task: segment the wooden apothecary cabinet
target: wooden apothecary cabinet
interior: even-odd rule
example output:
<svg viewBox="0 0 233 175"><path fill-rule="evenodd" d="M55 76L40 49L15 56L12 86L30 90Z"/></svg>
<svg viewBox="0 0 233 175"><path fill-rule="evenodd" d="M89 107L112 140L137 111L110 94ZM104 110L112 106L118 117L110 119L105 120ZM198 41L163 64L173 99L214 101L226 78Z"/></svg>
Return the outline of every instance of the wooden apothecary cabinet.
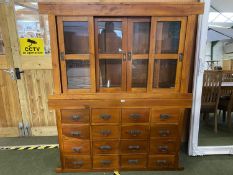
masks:
<svg viewBox="0 0 233 175"><path fill-rule="evenodd" d="M63 3L39 3L40 14L49 14L49 23L51 35L52 55L54 79L54 95L49 97L49 106L56 110L60 149L61 165L58 172L89 171L125 170L179 170L179 151L184 110L191 107L192 101L192 94L187 90L192 79L191 74L194 50L197 15L203 13L203 3L196 3L86 3Z"/></svg>

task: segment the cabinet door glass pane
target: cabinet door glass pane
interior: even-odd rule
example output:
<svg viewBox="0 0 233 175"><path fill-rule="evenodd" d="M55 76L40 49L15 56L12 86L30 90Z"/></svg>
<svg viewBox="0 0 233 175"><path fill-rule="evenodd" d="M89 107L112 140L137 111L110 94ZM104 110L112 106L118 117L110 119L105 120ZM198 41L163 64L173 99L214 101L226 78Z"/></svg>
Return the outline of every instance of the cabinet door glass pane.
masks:
<svg viewBox="0 0 233 175"><path fill-rule="evenodd" d="M108 54L120 53L122 50L122 22L115 22L109 21L107 22L98 22L98 26L97 24L98 30L98 49L99 53L110 53Z"/></svg>
<svg viewBox="0 0 233 175"><path fill-rule="evenodd" d="M176 73L177 64L177 60L171 59L167 59L165 60L155 60L154 66L153 81L153 88L173 88L175 87Z"/></svg>
<svg viewBox="0 0 233 175"><path fill-rule="evenodd" d="M89 43L88 26L88 22L80 22L68 21L63 23L64 27L64 35L65 53L68 54L88 54L89 52Z"/></svg>
<svg viewBox="0 0 233 175"><path fill-rule="evenodd" d="M68 90L69 89L77 89L86 88L90 88L90 62L87 60L68 60L70 61L66 61L67 77Z"/></svg>
<svg viewBox="0 0 233 175"><path fill-rule="evenodd" d="M149 46L150 28L150 22L134 22L133 25L133 53L136 54L144 54L149 53Z"/></svg>
<svg viewBox="0 0 233 175"><path fill-rule="evenodd" d="M118 59L101 59L100 61L99 59L100 73L100 87L106 87L104 88L115 87L121 87L122 73L122 61Z"/></svg>
<svg viewBox="0 0 233 175"><path fill-rule="evenodd" d="M138 60L133 60L132 63L132 87L135 88L133 87L142 88L146 88L147 86L147 82L148 66L148 60L146 59L136 59Z"/></svg>
<svg viewBox="0 0 233 175"><path fill-rule="evenodd" d="M156 44L155 49L156 53L178 53L179 45L180 32L181 22L177 21L170 21L168 22L157 22L156 37Z"/></svg>

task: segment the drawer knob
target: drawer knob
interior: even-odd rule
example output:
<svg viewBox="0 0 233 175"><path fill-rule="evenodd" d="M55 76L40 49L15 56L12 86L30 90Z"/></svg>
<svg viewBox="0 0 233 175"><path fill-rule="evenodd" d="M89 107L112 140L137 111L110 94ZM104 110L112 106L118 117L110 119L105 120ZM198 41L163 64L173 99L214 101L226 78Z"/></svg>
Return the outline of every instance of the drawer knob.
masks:
<svg viewBox="0 0 233 175"><path fill-rule="evenodd" d="M101 118L104 120L109 120L111 117L111 115L107 114L101 114L100 117Z"/></svg>
<svg viewBox="0 0 233 175"><path fill-rule="evenodd" d="M137 159L132 159L127 161L129 162L127 163L132 164L138 164L139 160Z"/></svg>
<svg viewBox="0 0 233 175"><path fill-rule="evenodd" d="M162 137L166 137L170 135L170 130L159 130L159 135Z"/></svg>
<svg viewBox="0 0 233 175"><path fill-rule="evenodd" d="M111 146L107 145L103 145L98 148L101 150L111 150L113 148Z"/></svg>
<svg viewBox="0 0 233 175"><path fill-rule="evenodd" d="M108 165L112 163L112 161L110 160L101 160L101 164L106 165Z"/></svg>
<svg viewBox="0 0 233 175"><path fill-rule="evenodd" d="M83 147L74 147L71 149L75 152L81 153L79 152L81 152L81 148Z"/></svg>
<svg viewBox="0 0 233 175"><path fill-rule="evenodd" d="M129 134L133 136L137 136L141 134L143 132L139 130L129 130L128 133Z"/></svg>
<svg viewBox="0 0 233 175"><path fill-rule="evenodd" d="M157 160L156 163L158 166L167 166L168 165L168 161L166 160Z"/></svg>
<svg viewBox="0 0 233 175"><path fill-rule="evenodd" d="M81 116L79 115L73 115L72 118L72 120L76 121L80 120Z"/></svg>
<svg viewBox="0 0 233 175"><path fill-rule="evenodd" d="M76 167L80 167L85 163L81 160L77 161L72 162L72 164Z"/></svg>
<svg viewBox="0 0 233 175"><path fill-rule="evenodd" d="M130 114L130 118L134 119L135 120L136 120L142 117L140 114L135 114L137 113L133 114Z"/></svg>
<svg viewBox="0 0 233 175"><path fill-rule="evenodd" d="M129 144L128 149L133 150L139 150L140 148L140 146L138 145L130 145Z"/></svg>
<svg viewBox="0 0 233 175"><path fill-rule="evenodd" d="M168 146L166 145L162 146L159 146L158 149L159 151L164 153L168 152Z"/></svg>
<svg viewBox="0 0 233 175"><path fill-rule="evenodd" d="M75 137L80 137L81 136L81 132L79 131L73 131L72 130L71 135Z"/></svg>
<svg viewBox="0 0 233 175"><path fill-rule="evenodd" d="M101 129L100 134L104 136L109 136L111 134L111 130L102 130Z"/></svg>
<svg viewBox="0 0 233 175"><path fill-rule="evenodd" d="M161 120L165 120L171 118L171 115L167 114L160 114L160 118Z"/></svg>

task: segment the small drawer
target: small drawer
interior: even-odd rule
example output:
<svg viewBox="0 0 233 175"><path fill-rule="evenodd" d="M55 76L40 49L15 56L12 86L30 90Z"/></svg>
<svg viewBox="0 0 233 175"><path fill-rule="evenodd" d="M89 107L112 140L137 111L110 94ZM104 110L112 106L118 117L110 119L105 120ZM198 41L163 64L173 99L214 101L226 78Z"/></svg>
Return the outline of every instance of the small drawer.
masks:
<svg viewBox="0 0 233 175"><path fill-rule="evenodd" d="M91 161L90 156L65 156L64 159L64 164L65 168L70 169L81 169L86 170L91 169Z"/></svg>
<svg viewBox="0 0 233 175"><path fill-rule="evenodd" d="M67 154L86 154L86 155L90 154L90 141L85 140L81 141L78 141L74 139L70 139L68 140L64 140L63 147L64 145L64 153Z"/></svg>
<svg viewBox="0 0 233 175"><path fill-rule="evenodd" d="M121 137L121 138L126 139L144 139L148 138L149 126L145 125L132 125L128 126L128 125L126 126L122 126Z"/></svg>
<svg viewBox="0 0 233 175"><path fill-rule="evenodd" d="M177 108L163 108L161 109L153 109L152 112L152 122L164 122L175 123L179 122L179 120L181 113L181 109Z"/></svg>
<svg viewBox="0 0 233 175"><path fill-rule="evenodd" d="M63 125L62 128L63 136L71 138L84 139L89 139L90 137L90 126L88 125Z"/></svg>
<svg viewBox="0 0 233 175"><path fill-rule="evenodd" d="M165 169L174 169L175 167L175 155L164 155L162 156L150 156L149 159L148 167L152 169L157 169L159 170L162 169L160 170Z"/></svg>
<svg viewBox="0 0 233 175"><path fill-rule="evenodd" d="M98 126L92 126L92 135L93 139L119 139L120 127L116 125L100 125Z"/></svg>
<svg viewBox="0 0 233 175"><path fill-rule="evenodd" d="M149 109L145 108L129 108L125 109L122 109L122 122L125 123L144 123L149 122Z"/></svg>
<svg viewBox="0 0 233 175"><path fill-rule="evenodd" d="M120 144L121 149L121 153L123 154L127 154L132 153L132 154L139 153L147 153L148 147L148 145L147 140L121 140L121 144Z"/></svg>
<svg viewBox="0 0 233 175"><path fill-rule="evenodd" d="M121 110L119 109L105 108L107 109L92 109L92 123L118 123L120 122L120 118Z"/></svg>
<svg viewBox="0 0 233 175"><path fill-rule="evenodd" d="M151 127L151 137L168 138L168 137L171 138L169 137L176 138L178 135L178 125L176 124L153 124Z"/></svg>
<svg viewBox="0 0 233 175"><path fill-rule="evenodd" d="M176 143L174 139L155 139L150 141L150 154L175 154L176 152Z"/></svg>
<svg viewBox="0 0 233 175"><path fill-rule="evenodd" d="M89 109L75 109L73 110L61 110L61 119L62 123L71 123L69 124L76 123L89 123Z"/></svg>
<svg viewBox="0 0 233 175"><path fill-rule="evenodd" d="M110 140L112 141L93 141L93 153L96 154L118 154L119 145L119 141L115 140Z"/></svg>
<svg viewBox="0 0 233 175"><path fill-rule="evenodd" d="M122 155L121 158L121 168L126 169L142 169L147 167L147 156L145 155Z"/></svg>
<svg viewBox="0 0 233 175"><path fill-rule="evenodd" d="M118 169L119 165L119 160L118 156L110 155L112 156L107 156L103 155L105 156L94 156L93 159L93 169L110 169L114 170Z"/></svg>

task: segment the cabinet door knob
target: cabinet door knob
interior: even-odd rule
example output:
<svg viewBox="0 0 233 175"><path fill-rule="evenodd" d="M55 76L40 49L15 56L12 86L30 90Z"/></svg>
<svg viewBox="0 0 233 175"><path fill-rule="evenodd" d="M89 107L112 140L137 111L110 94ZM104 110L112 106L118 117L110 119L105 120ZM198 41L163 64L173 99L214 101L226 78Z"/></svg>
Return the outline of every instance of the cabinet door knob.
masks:
<svg viewBox="0 0 233 175"><path fill-rule="evenodd" d="M129 144L128 149L133 150L139 150L140 148L140 146L138 145L130 145Z"/></svg>
<svg viewBox="0 0 233 175"><path fill-rule="evenodd" d="M73 115L72 118L72 120L76 121L80 120L81 116L79 115Z"/></svg>
<svg viewBox="0 0 233 175"><path fill-rule="evenodd" d="M133 136L137 136L141 134L143 132L139 130L129 130L128 133L129 134Z"/></svg>
<svg viewBox="0 0 233 175"><path fill-rule="evenodd" d="M98 148L101 150L111 150L113 148L111 146L107 145L103 145Z"/></svg>
<svg viewBox="0 0 233 175"><path fill-rule="evenodd" d="M111 130L102 130L101 129L100 134L104 136L109 136L111 134Z"/></svg>
<svg viewBox="0 0 233 175"><path fill-rule="evenodd" d="M159 135L162 137L166 137L170 135L170 130L165 130L167 129L163 130L159 130Z"/></svg>
<svg viewBox="0 0 233 175"><path fill-rule="evenodd" d="M157 160L156 163L158 166L167 166L168 165L168 161L166 160Z"/></svg>
<svg viewBox="0 0 233 175"><path fill-rule="evenodd" d="M79 152L81 152L81 148L83 147L74 147L71 149L75 152L81 153Z"/></svg>
<svg viewBox="0 0 233 175"><path fill-rule="evenodd" d="M107 114L101 114L100 117L101 118L104 120L109 120L111 117L111 115Z"/></svg>
<svg viewBox="0 0 233 175"><path fill-rule="evenodd" d="M81 136L81 132L79 131L73 131L72 130L71 135L75 137L80 137Z"/></svg>
<svg viewBox="0 0 233 175"><path fill-rule="evenodd" d="M164 153L168 152L168 146L166 145L160 145L162 146L158 146L158 148L159 152L163 152Z"/></svg>
<svg viewBox="0 0 233 175"><path fill-rule="evenodd" d="M110 160L101 160L101 164L106 165L108 165L112 163L112 161Z"/></svg>
<svg viewBox="0 0 233 175"><path fill-rule="evenodd" d="M132 159L127 161L129 162L127 163L132 164L138 164L139 160L137 159Z"/></svg>
<svg viewBox="0 0 233 175"><path fill-rule="evenodd" d="M171 115L167 114L160 114L160 119L165 120L171 118Z"/></svg>
<svg viewBox="0 0 233 175"><path fill-rule="evenodd" d="M142 117L140 114L135 114L137 113L133 114L130 114L130 117L135 120L136 120Z"/></svg>
<svg viewBox="0 0 233 175"><path fill-rule="evenodd" d="M77 167L80 167L85 163L81 160L77 161L72 162L73 165Z"/></svg>

